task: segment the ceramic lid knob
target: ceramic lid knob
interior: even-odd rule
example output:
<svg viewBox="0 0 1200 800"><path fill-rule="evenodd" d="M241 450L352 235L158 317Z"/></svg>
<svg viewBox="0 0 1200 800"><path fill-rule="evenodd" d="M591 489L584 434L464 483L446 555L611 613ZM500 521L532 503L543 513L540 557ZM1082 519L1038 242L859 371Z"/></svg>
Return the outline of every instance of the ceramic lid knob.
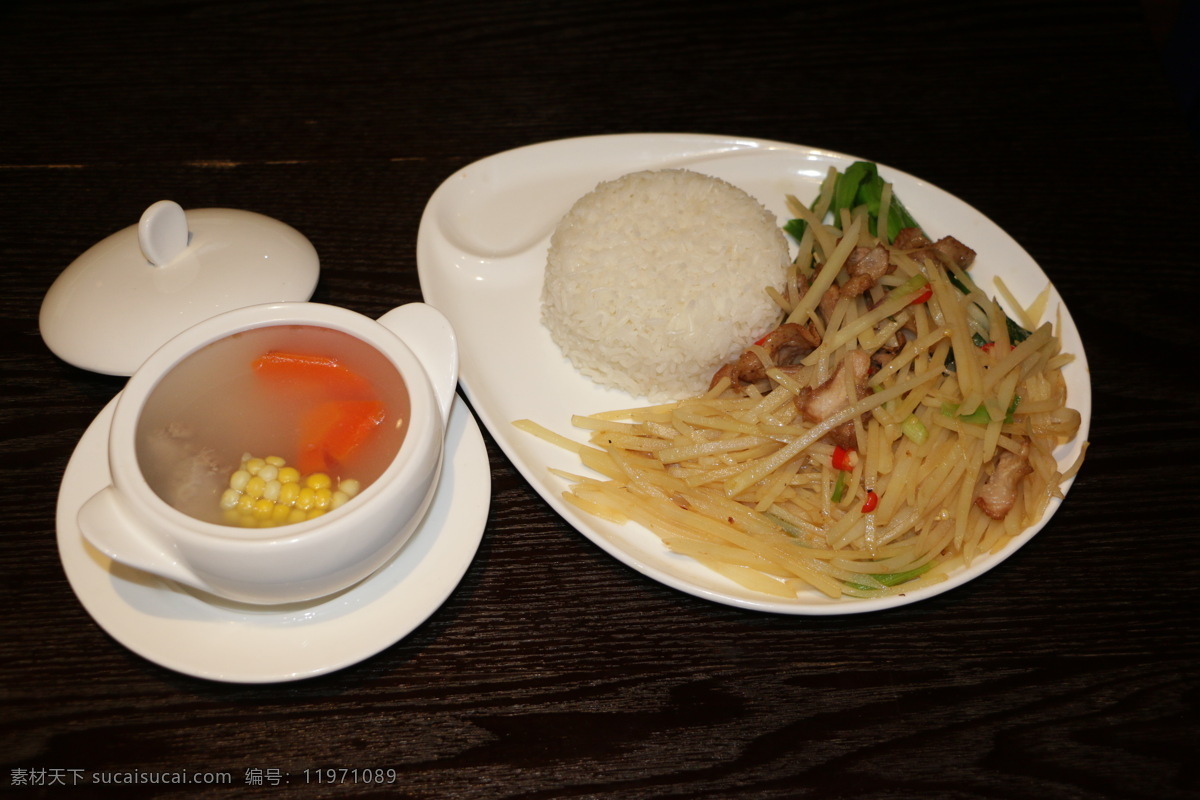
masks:
<svg viewBox="0 0 1200 800"><path fill-rule="evenodd" d="M163 200L152 205L144 212L138 225L138 238L140 249L148 261L155 266L163 266L169 263L185 250L188 244L189 234L186 213L176 202Z"/></svg>

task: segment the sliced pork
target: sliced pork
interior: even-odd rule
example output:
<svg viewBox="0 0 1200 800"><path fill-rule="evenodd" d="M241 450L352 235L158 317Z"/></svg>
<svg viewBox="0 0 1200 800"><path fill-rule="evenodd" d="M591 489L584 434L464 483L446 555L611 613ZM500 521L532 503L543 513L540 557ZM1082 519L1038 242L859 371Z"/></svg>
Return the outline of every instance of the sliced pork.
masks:
<svg viewBox="0 0 1200 800"><path fill-rule="evenodd" d="M993 461L993 471L981 488L975 502L990 518L998 520L1004 519L1015 504L1017 496L1017 488L1021 479L1034 471L1028 460L1029 442L1024 441L1020 452L1002 450Z"/></svg>

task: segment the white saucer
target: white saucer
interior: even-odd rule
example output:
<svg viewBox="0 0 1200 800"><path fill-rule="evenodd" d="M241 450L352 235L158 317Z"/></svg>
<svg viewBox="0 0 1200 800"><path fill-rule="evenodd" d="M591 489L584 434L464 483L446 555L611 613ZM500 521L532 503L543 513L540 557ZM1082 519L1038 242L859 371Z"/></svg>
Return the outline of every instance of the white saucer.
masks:
<svg viewBox="0 0 1200 800"><path fill-rule="evenodd" d="M440 607L464 575L480 544L490 505L491 483L488 457L480 430L461 397L455 404L449 421L443 474L428 516L399 554L375 575L349 590L318 602L267 608L211 601L157 577L115 563L85 542L75 519L83 501L108 484L107 443L116 397L87 428L65 470L57 507L57 537L60 556L69 582L85 609L104 630L132 651L161 666L195 677L238 683L269 683L302 679L336 671L378 653L408 635Z"/></svg>

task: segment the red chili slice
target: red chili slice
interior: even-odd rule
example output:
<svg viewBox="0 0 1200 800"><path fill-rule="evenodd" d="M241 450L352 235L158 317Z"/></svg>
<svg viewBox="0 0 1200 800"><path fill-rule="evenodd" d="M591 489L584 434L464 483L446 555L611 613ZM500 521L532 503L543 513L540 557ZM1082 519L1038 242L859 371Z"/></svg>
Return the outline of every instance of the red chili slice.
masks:
<svg viewBox="0 0 1200 800"><path fill-rule="evenodd" d="M923 303L927 301L932 297L933 291L932 286L926 286L926 288L910 301L909 305L914 305Z"/></svg>
<svg viewBox="0 0 1200 800"><path fill-rule="evenodd" d="M856 465L858 460L856 451L852 449L846 449L836 445L834 451L832 458L832 466L840 471L852 471Z"/></svg>

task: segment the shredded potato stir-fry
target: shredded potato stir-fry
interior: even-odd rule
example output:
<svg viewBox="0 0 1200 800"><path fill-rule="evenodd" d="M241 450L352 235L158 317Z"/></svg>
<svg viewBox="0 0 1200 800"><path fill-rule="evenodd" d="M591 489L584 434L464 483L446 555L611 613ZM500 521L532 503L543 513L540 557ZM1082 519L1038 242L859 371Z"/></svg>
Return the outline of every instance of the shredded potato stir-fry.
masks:
<svg viewBox="0 0 1200 800"><path fill-rule="evenodd" d="M1068 408L1062 369L1073 357L1062 352L1051 322L1038 320L1046 298L1015 312L1027 328L1014 338L1004 310L949 259L921 259L884 241L893 270L857 296L845 291L831 303L829 288L848 285L846 262L854 248L878 246L863 210L842 211L838 226L821 223L821 197L813 210L792 201L792 212L809 222L787 287L771 292L787 321L814 330L820 344L782 364L766 345L748 346L763 371L757 380L719 373L708 393L669 404L572 418L591 437L584 445L524 419L517 426L576 452L597 478L553 470L572 483L563 498L586 512L616 522L632 520L655 532L671 550L691 557L748 588L787 598L813 588L831 597L873 597L907 591L940 580L978 556L998 549L1038 520L1083 459L1061 473L1052 451L1079 431L1080 415ZM838 395L836 410L818 421L804 411L816 392ZM865 386L855 387L843 362L871 357ZM891 194L888 186L879 213L886 220ZM1000 510L988 494L1001 496Z"/></svg>

